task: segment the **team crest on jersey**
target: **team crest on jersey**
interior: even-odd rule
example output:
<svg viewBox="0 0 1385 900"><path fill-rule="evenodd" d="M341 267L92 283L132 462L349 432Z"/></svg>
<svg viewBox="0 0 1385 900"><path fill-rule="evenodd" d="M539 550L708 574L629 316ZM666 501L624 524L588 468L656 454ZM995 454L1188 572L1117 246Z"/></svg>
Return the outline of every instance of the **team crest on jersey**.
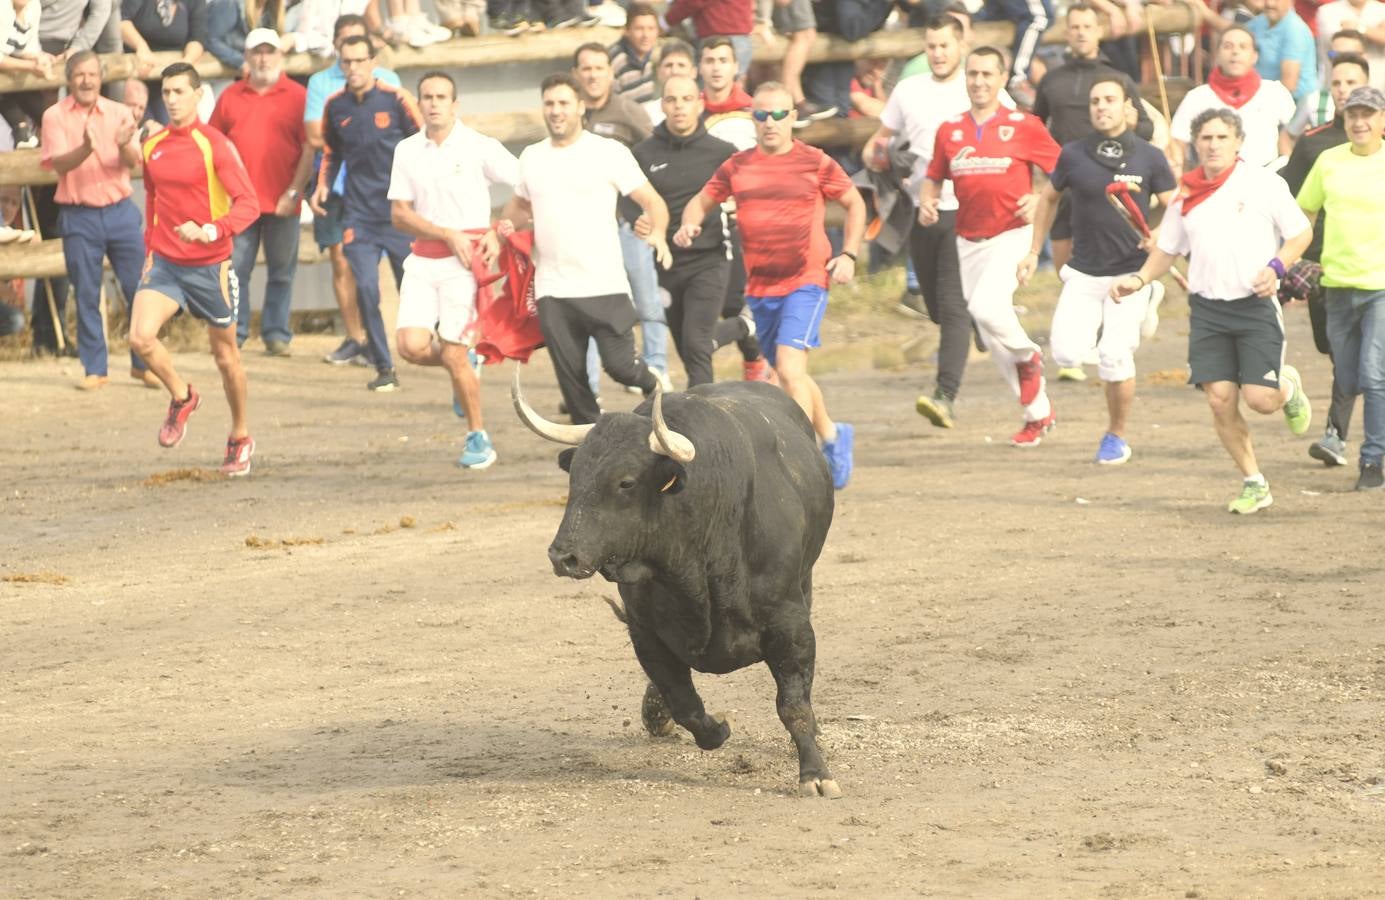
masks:
<svg viewBox="0 0 1385 900"><path fill-rule="evenodd" d="M1015 130L1013 126L1000 126L998 129L998 135L1001 141L1008 141L1013 138Z"/></svg>
<svg viewBox="0 0 1385 900"><path fill-rule="evenodd" d="M375 124L378 129L384 129L389 127L390 123L390 113L387 111L380 111L375 113L374 120Z"/></svg>

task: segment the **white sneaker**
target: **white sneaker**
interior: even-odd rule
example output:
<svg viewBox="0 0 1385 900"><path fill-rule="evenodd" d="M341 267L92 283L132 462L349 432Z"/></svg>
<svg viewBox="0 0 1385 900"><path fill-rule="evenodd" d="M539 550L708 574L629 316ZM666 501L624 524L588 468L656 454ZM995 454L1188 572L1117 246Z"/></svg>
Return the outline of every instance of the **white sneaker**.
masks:
<svg viewBox="0 0 1385 900"><path fill-rule="evenodd" d="M623 28L626 23L627 12L616 3L607 0L598 6L590 7L587 12L598 19L600 24L611 27Z"/></svg>
<svg viewBox="0 0 1385 900"><path fill-rule="evenodd" d="M1140 332L1142 340L1148 340L1156 333L1159 323L1158 309L1165 296L1166 290L1162 282L1155 281L1150 283L1150 293L1144 318L1141 324Z"/></svg>

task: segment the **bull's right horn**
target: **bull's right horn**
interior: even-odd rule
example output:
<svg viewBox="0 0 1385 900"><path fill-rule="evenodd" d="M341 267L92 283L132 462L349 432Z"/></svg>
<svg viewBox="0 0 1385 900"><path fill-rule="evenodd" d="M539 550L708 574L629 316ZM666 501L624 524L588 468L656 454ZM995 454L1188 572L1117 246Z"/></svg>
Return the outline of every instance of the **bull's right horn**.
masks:
<svg viewBox="0 0 1385 900"><path fill-rule="evenodd" d="M656 381L651 414L652 428L649 440L650 450L655 453L666 456L684 464L691 462L695 456L695 448L691 441L683 435L669 428L663 417L662 411L663 391Z"/></svg>
<svg viewBox="0 0 1385 900"><path fill-rule="evenodd" d="M511 393L514 407L519 418L525 425L541 437L554 442L575 446L581 444L594 425L563 425L546 420L534 411L523 399L520 383L520 375L521 365L517 363L514 368Z"/></svg>

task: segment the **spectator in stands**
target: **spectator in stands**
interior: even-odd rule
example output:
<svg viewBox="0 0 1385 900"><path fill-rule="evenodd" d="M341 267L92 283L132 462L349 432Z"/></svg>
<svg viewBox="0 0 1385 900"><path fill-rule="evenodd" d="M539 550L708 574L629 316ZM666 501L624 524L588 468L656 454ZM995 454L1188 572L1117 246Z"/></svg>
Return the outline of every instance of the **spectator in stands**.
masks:
<svg viewBox="0 0 1385 900"><path fill-rule="evenodd" d="M247 51L246 40L251 31L262 28L271 29L277 34L285 31L283 0L209 0L207 7L207 49L226 67L238 72L243 79L250 73L245 57Z"/></svg>
<svg viewBox="0 0 1385 900"><path fill-rule="evenodd" d="M12 4L8 2L0 3L0 72L31 74L47 80L53 76L54 57L41 49L39 36L41 9L39 0L13 0ZM37 146L36 126L49 102L42 91L26 91L0 95L0 111L13 133L15 148L26 149Z"/></svg>
<svg viewBox="0 0 1385 900"><path fill-rule="evenodd" d="M434 23L422 12L419 0L388 0L389 19L385 22L383 34L386 41L392 44L406 43L415 48L421 48L447 40L452 37L451 31Z"/></svg>
<svg viewBox="0 0 1385 900"><path fill-rule="evenodd" d="M658 15L652 7L643 3L633 3L626 13L626 24L621 39L609 48L610 63L614 73L614 91L642 104L656 100L654 51L660 35Z"/></svg>
<svg viewBox="0 0 1385 900"><path fill-rule="evenodd" d="M116 52L121 49L119 32L120 4L117 0L41 0L42 13L39 22L40 49L54 56L63 55L89 49L99 53Z"/></svg>
<svg viewBox="0 0 1385 900"><path fill-rule="evenodd" d="M1336 39L1342 31L1352 31L1359 35L1364 43L1365 56L1371 68L1372 87L1385 88L1385 3L1378 0L1334 0L1319 7L1316 14L1316 31L1319 50L1319 64L1322 72L1327 73Z"/></svg>
<svg viewBox="0 0 1385 900"><path fill-rule="evenodd" d="M25 303L25 279L16 278L0 281L0 338L20 333L25 325L24 307ZM18 186L0 187L0 231L19 231L23 225L21 194Z"/></svg>
<svg viewBox="0 0 1385 900"><path fill-rule="evenodd" d="M435 7L441 27L452 33L467 37L480 35L482 20L485 16L486 6L484 0L435 0Z"/></svg>
<svg viewBox="0 0 1385 900"><path fill-rule="evenodd" d="M1239 155L1252 166L1265 166L1288 151L1288 138L1281 136L1281 131L1293 117L1295 110L1292 94L1278 82L1262 78L1255 69L1257 55L1254 38L1244 26L1235 25L1223 30L1218 44L1217 63L1206 84L1193 88L1180 103L1171 123L1171 161L1176 175L1190 166L1191 123L1202 112L1209 109L1228 107L1237 113L1244 136Z"/></svg>
<svg viewBox="0 0 1385 900"><path fill-rule="evenodd" d="M821 34L835 36L849 42L858 41L883 27L893 9L892 0L815 0L814 13L817 31ZM851 107L850 86L854 74L854 64L849 61L810 64L804 68L802 79L805 96L814 103L815 116L820 118L835 114L845 116ZM796 127L805 127L800 120ZM801 114L796 114L795 119L801 119Z"/></svg>
<svg viewBox="0 0 1385 900"><path fill-rule="evenodd" d="M379 267L382 254L388 256L397 287L402 280L404 259L411 253L411 239L393 226L391 205L387 195L394 149L402 139L421 130L421 117L413 97L406 91L375 79L375 49L368 37L354 36L342 40L340 55L347 86L328 101L323 114L324 157L314 195L313 212L324 215L323 205L342 165L348 168L343 202L344 252L356 282L357 303L368 338L367 351L377 375L366 387L373 392L389 392L399 388L380 307Z"/></svg>
<svg viewBox="0 0 1385 900"><path fill-rule="evenodd" d="M343 250L344 227L342 218L346 171L343 166L325 201L321 212L315 209L314 236L319 248L328 250L331 264L333 289L346 337L336 349L324 357L325 362L336 365L353 364L365 366L369 364L365 348L367 338L362 323L356 297L356 284ZM323 113L328 99L346 87L346 73L339 63L312 74L308 82L304 121L307 139L316 151L323 149ZM342 14L334 25L334 40L338 53L344 41L353 36L365 37L368 33L367 21L359 14ZM375 81L396 87L400 86L399 76L391 70L377 65L372 73Z"/></svg>
<svg viewBox="0 0 1385 900"><path fill-rule="evenodd" d="M67 96L43 113L43 166L58 173L56 200L60 207L60 231L64 260L75 294L78 322L78 353L85 373L77 388L94 391L108 384L108 358L100 304L104 261L108 257L127 304L133 300L145 258L142 215L132 199L130 172L141 164L136 121L128 107L101 96L102 68L99 57L93 51L77 51L66 63ZM154 389L160 385L140 357L132 351L130 376Z"/></svg>
<svg viewBox="0 0 1385 900"><path fill-rule="evenodd" d="M669 78L680 75L697 79L697 64L694 51L691 45L679 39L669 39L661 46L656 71L656 80L659 92ZM664 120L661 97L657 96L641 105L654 127Z"/></svg>
<svg viewBox="0 0 1385 900"><path fill-rule="evenodd" d="M153 53L161 51L181 51L180 61L195 65L204 53L207 32L205 0L121 0L120 34L125 46L136 55L136 74L142 78L149 76L155 69ZM168 120L159 88L151 88L148 115L162 123Z"/></svg>
<svg viewBox="0 0 1385 900"><path fill-rule="evenodd" d="M1318 88L1318 53L1311 30L1293 9L1291 0L1264 0L1264 11L1249 22L1247 27L1256 42L1258 53L1256 70L1262 78L1279 81L1292 95L1296 104Z"/></svg>
<svg viewBox="0 0 1385 900"><path fill-rule="evenodd" d="M642 108L625 95L613 93L613 72L605 48L595 42L580 46L574 56L573 74L581 89L585 112L583 118L585 127L595 134L616 140L629 149L651 136L652 126ZM649 243L634 234L632 224L640 213L632 200L617 203L620 213L619 234L622 256L633 302L640 321L642 340L642 360L667 387L667 335L652 248ZM589 385L593 375L599 376L599 359L594 341L589 343L588 362Z"/></svg>
<svg viewBox="0 0 1385 900"><path fill-rule="evenodd" d="M141 143L149 137L163 129L163 125L146 117L149 96L148 89L144 82L137 79L131 78L124 81L122 102L129 108L140 130L137 136Z"/></svg>
<svg viewBox="0 0 1385 900"><path fill-rule="evenodd" d="M1011 62L1011 84L1029 79L1029 67L1044 31L1048 28L1054 16L1051 0L985 0L982 9L976 17L978 21L1012 21L1015 27L1014 39L1010 48Z"/></svg>
<svg viewBox="0 0 1385 900"><path fill-rule="evenodd" d="M704 123L711 134L732 144L739 150L746 149L755 144L755 130L750 114L752 99L736 80L739 64L734 43L728 38L709 38L702 42L698 71L703 85Z"/></svg>
<svg viewBox="0 0 1385 900"><path fill-rule="evenodd" d="M300 235L301 193L311 169L315 150L307 140L303 122L306 96L304 88L286 75L279 34L272 28L252 29L245 42L249 75L227 87L218 100L210 124L227 136L239 153L255 189L260 216L234 239L233 264L240 287L237 320L237 344L242 347L248 336L251 316L250 284L258 253L264 248L267 275L260 331L268 356L288 357L292 335L289 317Z"/></svg>
<svg viewBox="0 0 1385 900"><path fill-rule="evenodd" d="M1332 122L1336 116L1335 100L1337 93L1328 85L1323 85L1300 101L1294 117L1286 128L1289 138L1296 140L1308 130ZM1340 31L1330 39L1328 54L1331 61L1325 70L1326 80L1330 81L1330 73L1335 67L1335 62L1344 56L1365 58L1366 48L1364 36L1354 31Z"/></svg>
<svg viewBox="0 0 1385 900"><path fill-rule="evenodd" d="M1090 0L1090 5L1106 16L1106 35L1100 45L1100 52L1111 66L1136 82L1141 78L1140 61L1140 40L1144 33L1143 0Z"/></svg>
<svg viewBox="0 0 1385 900"><path fill-rule="evenodd" d="M836 115L837 107L827 107L805 99L802 78L809 52L817 36L817 24L812 0L760 0L762 16L771 20L774 31L787 37L788 43L782 61L780 82L790 91L796 105L796 121L802 127L814 121ZM763 15L767 7L770 14Z"/></svg>
<svg viewBox="0 0 1385 900"><path fill-rule="evenodd" d="M726 38L733 48L733 57L737 62L736 80L743 80L750 64L753 49L750 34L754 27L754 0L674 0L665 13L665 23L675 25L686 19L691 19L698 41L699 50L705 49L715 38Z"/></svg>
<svg viewBox="0 0 1385 900"><path fill-rule="evenodd" d="M888 92L885 88L885 76L889 61L881 58L857 60L855 65L856 75L851 82L851 95L852 107L848 114L848 118L879 117L888 98Z"/></svg>

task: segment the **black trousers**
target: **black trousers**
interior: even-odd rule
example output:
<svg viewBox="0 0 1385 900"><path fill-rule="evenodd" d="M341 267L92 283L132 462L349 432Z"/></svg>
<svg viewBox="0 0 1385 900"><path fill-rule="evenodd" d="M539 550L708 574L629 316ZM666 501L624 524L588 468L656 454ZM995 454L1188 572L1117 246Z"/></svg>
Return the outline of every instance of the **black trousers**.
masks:
<svg viewBox="0 0 1385 900"><path fill-rule="evenodd" d="M665 313L667 323L688 377L688 387L713 382L712 355L717 348L742 339L748 335L747 323L738 315L721 319L731 262L719 248L676 258L671 269L659 273L661 287L668 291L671 299Z"/></svg>
<svg viewBox="0 0 1385 900"><path fill-rule="evenodd" d="M950 399L956 399L970 350L972 326L962 289L955 231L956 211L940 211L938 223L925 227L914 221L909 240L910 256L917 275L924 302L930 318L940 329L940 345L938 355L937 387Z"/></svg>
<svg viewBox="0 0 1385 900"><path fill-rule="evenodd" d="M745 307L745 296L744 292L747 280L738 229L735 225L734 219L724 217L723 222L728 237L726 243L730 256L730 265L721 315L727 319L738 316ZM736 341L745 362L751 362L761 357L761 350L757 337L747 336Z"/></svg>
<svg viewBox="0 0 1385 900"><path fill-rule="evenodd" d="M629 295L618 294L579 298L540 297L537 302L540 327L553 364L564 401L574 424L594 423L602 412L586 378L586 352L589 340L595 340L604 370L620 384L639 387L647 394L652 393L657 382L655 377L640 358L635 347L633 327L639 319Z"/></svg>

